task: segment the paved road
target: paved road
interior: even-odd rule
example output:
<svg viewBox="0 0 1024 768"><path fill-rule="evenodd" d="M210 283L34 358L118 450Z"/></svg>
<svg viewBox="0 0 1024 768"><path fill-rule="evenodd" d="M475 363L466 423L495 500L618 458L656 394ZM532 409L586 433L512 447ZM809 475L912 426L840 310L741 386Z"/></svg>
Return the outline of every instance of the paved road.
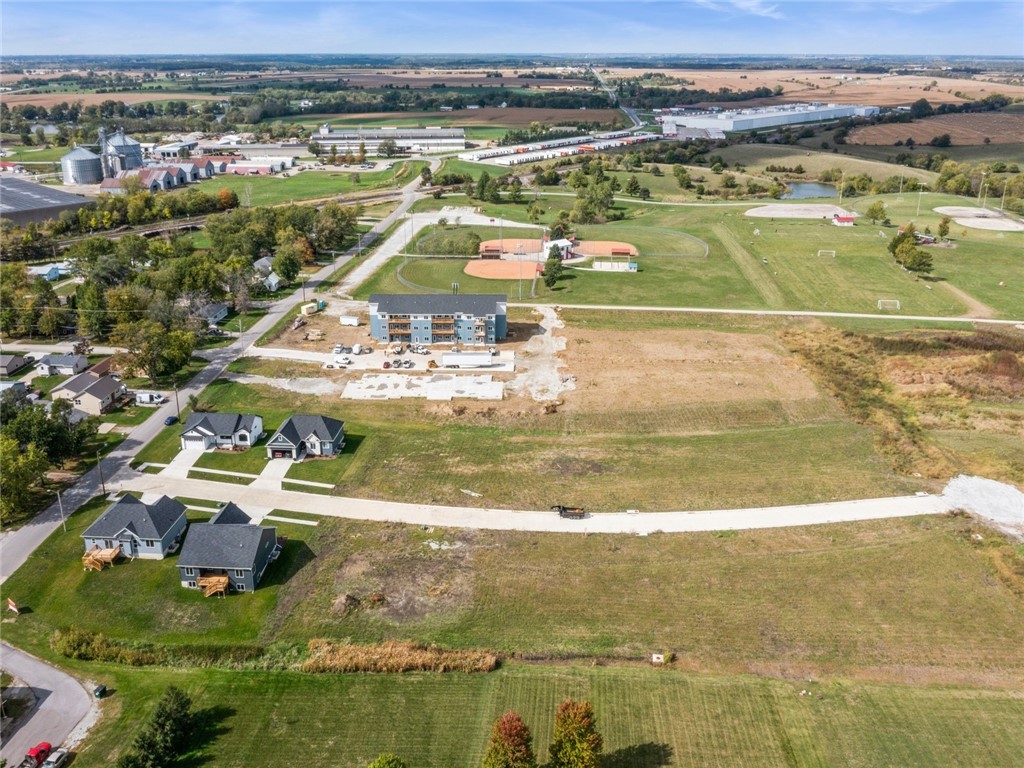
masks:
<svg viewBox="0 0 1024 768"><path fill-rule="evenodd" d="M894 320L908 320L934 322L947 322L992 324L1016 326L1024 326L1024 320L998 319L958 316L921 316L917 315L854 313L796 310L757 310L687 307L618 305L592 305L558 304L553 306L558 309L599 310L649 312L674 312L679 313L803 317L848 318L889 321ZM532 308L537 308L539 304L519 303L509 303L509 306Z"/></svg>
<svg viewBox="0 0 1024 768"><path fill-rule="evenodd" d="M129 469L116 478L119 488L145 493L177 495L222 502L233 501L244 508L249 505L331 517L459 528L548 532L647 534L657 532L684 532L784 527L946 513L951 507L941 496L927 495L748 509L595 514L582 520L563 519L549 511L511 510L417 504L350 498L238 485L205 480L171 478L158 475L139 473Z"/></svg>
<svg viewBox="0 0 1024 768"><path fill-rule="evenodd" d="M29 749L44 740L56 745L64 742L80 723L90 723L98 713L94 699L77 680L54 667L5 643L0 643L0 667L30 684L36 699L36 707L27 718L22 718L0 747L0 757L7 759L10 765L17 765ZM74 733L72 740L79 735Z"/></svg>

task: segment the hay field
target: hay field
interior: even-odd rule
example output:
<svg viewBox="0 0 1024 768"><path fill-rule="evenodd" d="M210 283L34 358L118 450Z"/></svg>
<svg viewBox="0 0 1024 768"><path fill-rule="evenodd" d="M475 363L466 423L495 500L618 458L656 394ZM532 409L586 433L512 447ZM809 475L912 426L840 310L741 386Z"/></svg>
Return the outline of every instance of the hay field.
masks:
<svg viewBox="0 0 1024 768"><path fill-rule="evenodd" d="M879 145L894 145L896 141L905 141L909 136L919 145L925 145L934 137L944 134L949 134L954 145L983 145L987 137L992 144L1017 144L1024 135L1024 114L992 113L939 115L904 124L882 124L857 128L848 135L848 142L854 144Z"/></svg>

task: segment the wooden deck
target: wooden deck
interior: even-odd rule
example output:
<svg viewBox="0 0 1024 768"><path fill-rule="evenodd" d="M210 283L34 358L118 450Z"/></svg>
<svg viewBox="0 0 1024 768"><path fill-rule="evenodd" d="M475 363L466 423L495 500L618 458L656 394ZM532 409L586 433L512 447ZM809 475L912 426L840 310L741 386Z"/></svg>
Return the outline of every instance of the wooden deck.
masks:
<svg viewBox="0 0 1024 768"><path fill-rule="evenodd" d="M225 575L214 575L212 576L206 576L198 578L197 585L203 592L205 598L218 594L225 596L229 586L229 577Z"/></svg>
<svg viewBox="0 0 1024 768"><path fill-rule="evenodd" d="M102 549L95 547L85 553L82 558L83 566L88 569L92 569L97 571L101 571L108 565L112 565L122 554L120 545L110 549Z"/></svg>

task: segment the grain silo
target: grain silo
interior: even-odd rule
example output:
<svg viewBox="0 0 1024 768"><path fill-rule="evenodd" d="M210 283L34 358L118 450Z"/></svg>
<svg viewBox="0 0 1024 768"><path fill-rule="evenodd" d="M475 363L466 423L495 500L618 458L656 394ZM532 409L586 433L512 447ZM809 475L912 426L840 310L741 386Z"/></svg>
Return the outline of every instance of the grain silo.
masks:
<svg viewBox="0 0 1024 768"><path fill-rule="evenodd" d="M63 175L63 181L64 185L85 184L99 184L103 178L103 170L100 156L82 147L77 146L61 158L61 164Z"/></svg>
<svg viewBox="0 0 1024 768"><path fill-rule="evenodd" d="M115 133L107 138L104 146L103 139L103 134L101 134L101 151L107 154L119 156L120 166L115 170L128 170L143 167L143 156L141 144L137 141L125 135L122 129L118 129Z"/></svg>

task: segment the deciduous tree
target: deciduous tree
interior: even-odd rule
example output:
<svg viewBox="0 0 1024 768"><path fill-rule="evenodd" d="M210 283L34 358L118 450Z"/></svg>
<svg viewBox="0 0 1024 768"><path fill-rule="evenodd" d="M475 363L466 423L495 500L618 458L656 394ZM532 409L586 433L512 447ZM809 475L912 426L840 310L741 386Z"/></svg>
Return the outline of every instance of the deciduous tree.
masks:
<svg viewBox="0 0 1024 768"><path fill-rule="evenodd" d="M555 716L553 739L549 749L551 759L548 768L599 768L603 746L603 740L597 729L592 706L589 702L567 699L559 706Z"/></svg>
<svg viewBox="0 0 1024 768"><path fill-rule="evenodd" d="M536 768L536 759L532 746L532 735L518 713L509 711L495 721L485 755L482 762L483 768Z"/></svg>

